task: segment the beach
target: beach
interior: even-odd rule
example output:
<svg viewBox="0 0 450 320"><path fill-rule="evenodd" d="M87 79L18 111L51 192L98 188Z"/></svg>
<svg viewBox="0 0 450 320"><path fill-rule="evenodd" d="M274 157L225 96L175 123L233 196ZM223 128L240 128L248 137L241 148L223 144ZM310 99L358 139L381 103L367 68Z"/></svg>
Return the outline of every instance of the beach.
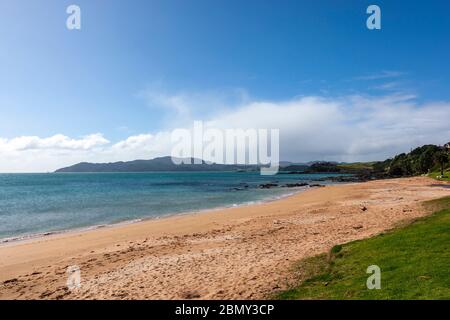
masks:
<svg viewBox="0 0 450 320"><path fill-rule="evenodd" d="M299 276L292 272L292 266L300 259L325 252L335 245L354 240L366 238L430 213L423 205L424 201L450 195L449 184L424 177L391 179L313 188L280 200L246 206L201 212L90 230L54 234L24 241L0 244L0 299L258 299L270 297L273 293L288 288ZM67 269L70 265L80 267L81 287L71 290L67 288Z"/></svg>

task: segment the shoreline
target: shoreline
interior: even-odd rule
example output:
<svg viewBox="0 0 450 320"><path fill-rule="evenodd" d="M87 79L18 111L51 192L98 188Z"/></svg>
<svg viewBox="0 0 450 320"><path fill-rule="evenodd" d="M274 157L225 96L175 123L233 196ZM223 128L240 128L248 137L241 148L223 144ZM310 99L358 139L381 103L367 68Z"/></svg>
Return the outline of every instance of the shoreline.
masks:
<svg viewBox="0 0 450 320"><path fill-rule="evenodd" d="M291 188L292 192L276 196L271 196L260 200L250 201L239 204L234 204L226 206L221 206L212 208L208 208L191 211L176 212L157 216L150 216L128 220L110 223L82 227L51 231L46 231L42 232L4 238L0 238L0 248L5 245L27 242L60 235L67 235L73 233L80 233L89 232L105 228L114 228L139 223L156 220L165 219L173 217L200 214L236 208L244 207L273 202L294 196L299 193L304 192L312 188L317 188L308 186L309 187L295 187ZM336 184L328 184L332 186Z"/></svg>
<svg viewBox="0 0 450 320"><path fill-rule="evenodd" d="M425 201L450 195L449 185L424 177L382 180L359 183L330 185L323 188L315 188L272 202L158 219L154 219L111 228L102 228L83 232L49 236L24 242L8 243L0 247L0 298L7 299L262 299L276 291L287 288L294 279L289 271L293 264L300 259L328 251L333 245L370 237L400 224L430 214L421 204ZM71 291L66 288L67 268L74 265L81 269L82 285L79 290Z"/></svg>

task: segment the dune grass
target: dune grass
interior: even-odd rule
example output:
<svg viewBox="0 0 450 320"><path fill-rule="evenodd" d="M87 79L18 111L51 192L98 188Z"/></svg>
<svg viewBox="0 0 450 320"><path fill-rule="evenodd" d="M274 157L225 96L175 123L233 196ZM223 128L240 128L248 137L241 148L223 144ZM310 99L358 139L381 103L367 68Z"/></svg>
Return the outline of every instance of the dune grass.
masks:
<svg viewBox="0 0 450 320"><path fill-rule="evenodd" d="M400 227L372 238L348 243L333 247L329 253L313 257L299 262L294 269L302 275L299 286L278 294L275 298L282 299L450 299L450 196L424 204L435 213L428 217L420 219L406 226ZM366 284L367 278L372 274L366 274L366 268L371 265L378 265L381 270L381 289L368 290Z"/></svg>

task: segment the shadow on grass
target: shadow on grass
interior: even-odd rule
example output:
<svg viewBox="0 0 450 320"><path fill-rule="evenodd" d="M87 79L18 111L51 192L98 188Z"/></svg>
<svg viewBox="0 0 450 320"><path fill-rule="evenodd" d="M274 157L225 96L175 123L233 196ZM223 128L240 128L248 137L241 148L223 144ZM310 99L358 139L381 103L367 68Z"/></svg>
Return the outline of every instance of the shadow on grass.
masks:
<svg viewBox="0 0 450 320"><path fill-rule="evenodd" d="M435 187L437 187L450 188L450 184L433 184L430 186Z"/></svg>

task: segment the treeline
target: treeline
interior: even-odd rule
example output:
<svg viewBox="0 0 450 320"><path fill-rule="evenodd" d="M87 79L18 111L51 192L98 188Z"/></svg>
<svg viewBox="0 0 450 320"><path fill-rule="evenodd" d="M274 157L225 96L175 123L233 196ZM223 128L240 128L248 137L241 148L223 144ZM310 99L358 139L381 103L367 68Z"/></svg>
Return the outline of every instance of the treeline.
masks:
<svg viewBox="0 0 450 320"><path fill-rule="evenodd" d="M444 175L444 172L448 165L449 161L449 154L447 146L443 147L432 145L424 145L413 150L409 153L403 153L396 156L392 159L389 159L383 162L378 162L374 164L374 171L384 172L389 176L396 177L407 176L411 176L429 173L433 171L440 171L441 175Z"/></svg>
<svg viewBox="0 0 450 320"><path fill-rule="evenodd" d="M444 146L426 145L416 148L410 152L400 154L391 159L383 161L369 162L351 163L317 162L308 167L304 172L307 173L347 173L357 175L363 180L378 178L400 177L420 175L432 172L439 172L443 176L450 162L449 158L450 142Z"/></svg>

